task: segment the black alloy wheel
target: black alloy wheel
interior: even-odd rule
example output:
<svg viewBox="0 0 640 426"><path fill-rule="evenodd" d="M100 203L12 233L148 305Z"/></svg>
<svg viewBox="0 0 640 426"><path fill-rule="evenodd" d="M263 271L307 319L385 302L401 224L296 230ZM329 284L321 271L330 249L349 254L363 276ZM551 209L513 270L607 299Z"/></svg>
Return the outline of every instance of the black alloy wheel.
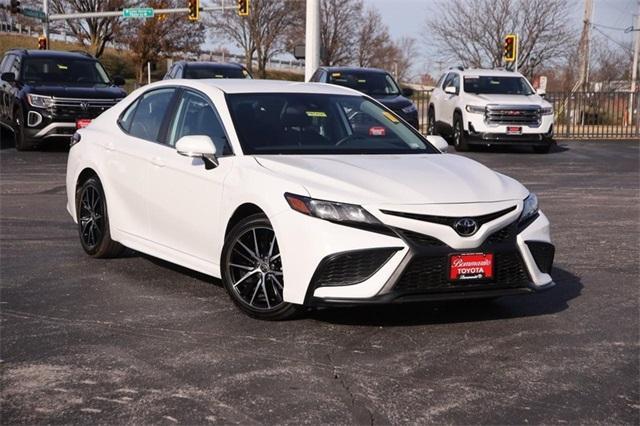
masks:
<svg viewBox="0 0 640 426"><path fill-rule="evenodd" d="M84 182L78 190L76 195L77 207L76 206L78 227L81 244L86 253L93 257L100 258L116 257L124 252L124 247L111 239L106 202L103 189L99 181L96 177L91 177Z"/></svg>
<svg viewBox="0 0 640 426"><path fill-rule="evenodd" d="M275 232L267 218L260 213L241 220L231 231L226 240L222 256L222 276L225 287L234 302L242 311L255 318L269 320L278 320L290 318L297 313L299 306L284 302L284 281L281 256Z"/></svg>

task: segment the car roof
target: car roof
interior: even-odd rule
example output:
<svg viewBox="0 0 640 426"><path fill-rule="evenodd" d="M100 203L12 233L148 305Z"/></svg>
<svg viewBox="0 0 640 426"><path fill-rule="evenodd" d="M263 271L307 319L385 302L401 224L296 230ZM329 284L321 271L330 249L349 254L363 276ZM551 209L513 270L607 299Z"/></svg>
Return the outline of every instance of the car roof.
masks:
<svg viewBox="0 0 640 426"><path fill-rule="evenodd" d="M501 69L486 69L473 68L469 69L465 69L461 71L457 69L451 69L447 71L459 72L462 76L472 76L470 75L479 76L507 76L505 77L523 76L519 72L509 71Z"/></svg>
<svg viewBox="0 0 640 426"><path fill-rule="evenodd" d="M203 66L214 66L220 68L232 68L236 69L239 68L243 68L243 66L239 64L235 63L224 63L205 61L184 61L184 64L190 66L194 65Z"/></svg>
<svg viewBox="0 0 640 426"><path fill-rule="evenodd" d="M83 52L55 51L57 50L38 50L16 49L9 50L5 53L14 53L22 54L25 56L37 58L60 58L75 59L96 60L94 57L87 53Z"/></svg>
<svg viewBox="0 0 640 426"><path fill-rule="evenodd" d="M388 72L382 69L378 68L357 67L335 66L323 66L321 68L329 72L352 72L375 73L381 73L388 74Z"/></svg>
<svg viewBox="0 0 640 426"><path fill-rule="evenodd" d="M228 94L249 93L305 93L347 95L351 95L364 96L361 92L341 86L322 83L309 83L278 80L229 79L200 79L196 80L184 79L170 79L153 83L147 87L154 87L180 84L180 85L206 91L209 88L214 88Z"/></svg>

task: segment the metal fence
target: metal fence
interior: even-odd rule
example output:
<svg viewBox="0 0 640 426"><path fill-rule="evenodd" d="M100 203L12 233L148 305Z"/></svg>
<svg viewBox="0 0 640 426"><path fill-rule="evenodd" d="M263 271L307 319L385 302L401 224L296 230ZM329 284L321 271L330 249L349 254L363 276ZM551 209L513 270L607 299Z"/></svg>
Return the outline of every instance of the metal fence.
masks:
<svg viewBox="0 0 640 426"><path fill-rule="evenodd" d="M553 105L555 116L555 137L559 139L629 139L640 138L640 93L618 92L555 92L546 94L546 99ZM426 134L428 108L431 91L415 91L412 98L418 110L420 126L420 131Z"/></svg>

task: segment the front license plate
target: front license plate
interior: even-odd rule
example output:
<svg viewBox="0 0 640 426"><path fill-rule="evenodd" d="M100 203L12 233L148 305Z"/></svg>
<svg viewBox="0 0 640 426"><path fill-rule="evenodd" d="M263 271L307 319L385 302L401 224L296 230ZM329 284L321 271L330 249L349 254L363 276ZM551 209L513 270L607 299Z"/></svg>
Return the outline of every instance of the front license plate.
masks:
<svg viewBox="0 0 640 426"><path fill-rule="evenodd" d="M451 255L449 268L450 272L449 277L451 281L472 280L480 280L493 278L493 254L489 253L471 253L467 254L461 254Z"/></svg>
<svg viewBox="0 0 640 426"><path fill-rule="evenodd" d="M507 134L512 135L521 135L522 133L522 127L518 126L508 126L507 129Z"/></svg>

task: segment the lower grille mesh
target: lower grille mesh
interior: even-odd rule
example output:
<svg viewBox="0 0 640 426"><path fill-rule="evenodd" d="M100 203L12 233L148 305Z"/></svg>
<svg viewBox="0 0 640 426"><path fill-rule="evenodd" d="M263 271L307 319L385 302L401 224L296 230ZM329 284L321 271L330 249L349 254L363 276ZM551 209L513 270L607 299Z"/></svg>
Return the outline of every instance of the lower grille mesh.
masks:
<svg viewBox="0 0 640 426"><path fill-rule="evenodd" d="M366 280L376 272L398 249L394 248L363 250L338 254L324 259L316 271L312 280L315 287L330 286L339 286L356 284Z"/></svg>

